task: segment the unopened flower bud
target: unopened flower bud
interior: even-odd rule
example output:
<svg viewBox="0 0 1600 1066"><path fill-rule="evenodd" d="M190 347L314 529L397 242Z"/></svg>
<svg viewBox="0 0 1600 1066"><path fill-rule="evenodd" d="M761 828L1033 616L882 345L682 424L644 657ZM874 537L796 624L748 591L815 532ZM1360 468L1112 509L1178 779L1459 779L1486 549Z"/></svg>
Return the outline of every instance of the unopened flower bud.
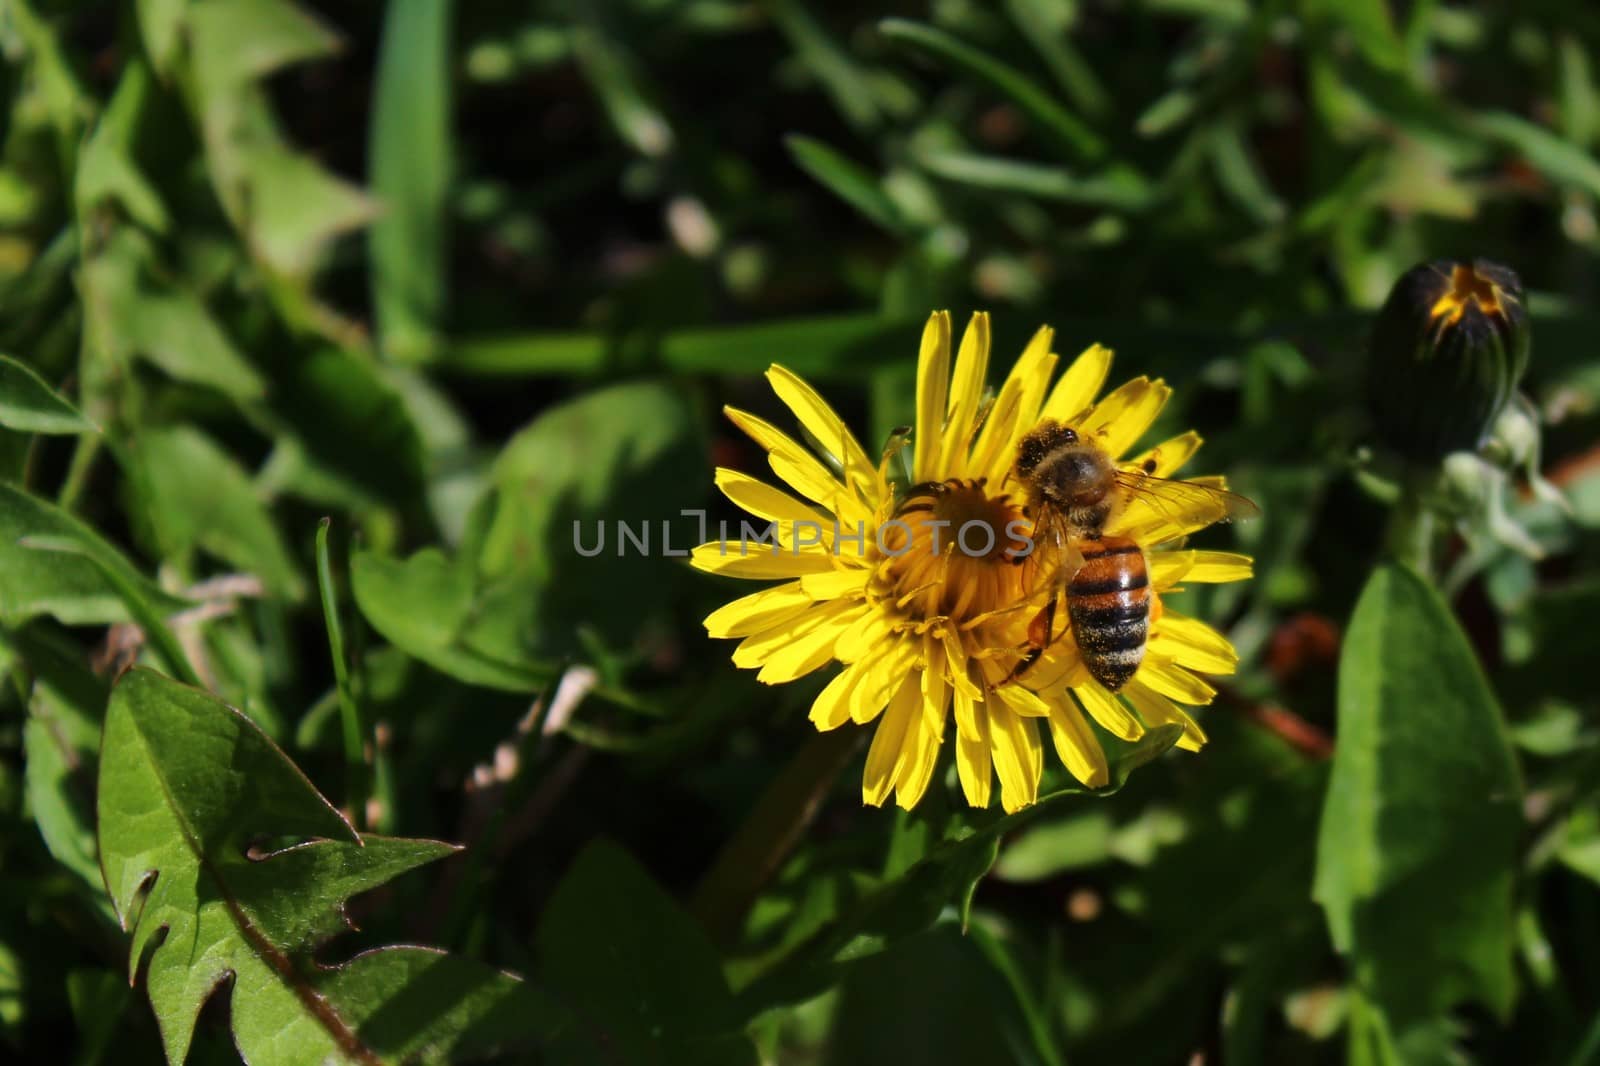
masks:
<svg viewBox="0 0 1600 1066"><path fill-rule="evenodd" d="M1529 361L1529 329L1520 280L1511 269L1482 259L1471 261L1440 260L1414 267L1398 280L1377 317L1368 352L1367 383L1369 403L1380 437L1407 459L1435 463L1449 453L1480 449L1512 395Z"/></svg>

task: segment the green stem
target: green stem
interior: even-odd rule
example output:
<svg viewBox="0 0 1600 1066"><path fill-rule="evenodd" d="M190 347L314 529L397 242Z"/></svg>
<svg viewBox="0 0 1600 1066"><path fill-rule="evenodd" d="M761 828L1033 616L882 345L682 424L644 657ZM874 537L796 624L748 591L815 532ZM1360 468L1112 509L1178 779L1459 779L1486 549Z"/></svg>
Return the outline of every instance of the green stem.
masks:
<svg viewBox="0 0 1600 1066"><path fill-rule="evenodd" d="M85 433L78 436L63 485L58 494L57 503L62 510L70 512L74 510L85 488L103 440L99 434Z"/></svg>
<svg viewBox="0 0 1600 1066"><path fill-rule="evenodd" d="M850 761L869 731L848 726L814 735L769 785L721 850L695 890L689 907L716 942L725 946L737 937L746 915L764 885L774 875L815 816L836 777Z"/></svg>
<svg viewBox="0 0 1600 1066"><path fill-rule="evenodd" d="M1402 481L1401 494L1391 514L1385 538L1386 551L1396 559L1407 564L1425 577L1432 578L1433 548L1437 527L1430 500L1438 481L1438 472L1434 470L1408 469Z"/></svg>
<svg viewBox="0 0 1600 1066"><path fill-rule="evenodd" d="M365 824L368 791L365 731L359 708L351 686L343 631L338 611L327 540L332 519L324 517L320 522L316 538L316 565L320 595L334 668L340 710L346 766L346 803L353 821L358 828Z"/></svg>

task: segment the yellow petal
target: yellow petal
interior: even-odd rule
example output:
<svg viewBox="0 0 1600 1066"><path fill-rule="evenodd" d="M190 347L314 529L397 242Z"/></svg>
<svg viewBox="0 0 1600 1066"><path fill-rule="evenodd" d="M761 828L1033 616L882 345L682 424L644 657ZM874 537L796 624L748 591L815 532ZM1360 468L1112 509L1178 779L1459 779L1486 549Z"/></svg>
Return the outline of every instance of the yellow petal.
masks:
<svg viewBox="0 0 1600 1066"><path fill-rule="evenodd" d="M1137 741L1144 733L1144 728L1121 701L1097 682L1092 680L1071 690L1085 711L1110 733L1125 741Z"/></svg>
<svg viewBox="0 0 1600 1066"><path fill-rule="evenodd" d="M948 311L938 311L930 315L923 332L917 367L917 392L912 475L918 482L937 479L950 380L951 323Z"/></svg>
<svg viewBox="0 0 1600 1066"><path fill-rule="evenodd" d="M834 519L831 513L825 515L812 506L802 502L774 487L741 472L725 468L716 468L715 483L728 499L746 512L770 521L813 522L831 532Z"/></svg>
<svg viewBox="0 0 1600 1066"><path fill-rule="evenodd" d="M1042 749L1036 727L1032 721L991 703L989 718L992 742L992 758L1001 783L1002 806L1009 814L1030 805L1037 800L1038 785L1042 770Z"/></svg>
<svg viewBox="0 0 1600 1066"><path fill-rule="evenodd" d="M1193 552L1194 560L1189 570L1184 576L1185 580L1200 583L1222 583L1248 579L1253 576L1253 559L1248 555L1219 551L1198 550Z"/></svg>
<svg viewBox="0 0 1600 1066"><path fill-rule="evenodd" d="M982 689L971 679L967 665L968 659L967 652L959 634L954 626L947 626L942 628L948 679L956 690L963 692L972 700L980 700Z"/></svg>
<svg viewBox="0 0 1600 1066"><path fill-rule="evenodd" d="M943 644L931 634L923 638L924 645L923 656L924 667L921 680L924 716L928 724L942 730L950 697L949 683L946 677Z"/></svg>
<svg viewBox="0 0 1600 1066"><path fill-rule="evenodd" d="M839 727L850 720L849 695L862 676L859 665L848 667L835 676L816 698L810 711L809 718L819 731L829 731Z"/></svg>
<svg viewBox="0 0 1600 1066"><path fill-rule="evenodd" d="M800 579L800 584L805 593L813 599L819 601L854 596L862 592L870 576L870 571L860 567L842 569L828 573L806 575Z"/></svg>
<svg viewBox="0 0 1600 1066"><path fill-rule="evenodd" d="M953 686L953 701L958 734L976 742L984 737L983 722L985 711L981 696L981 690L969 684L968 686Z"/></svg>
<svg viewBox="0 0 1600 1066"><path fill-rule="evenodd" d="M1030 341L1013 372L1021 381L1018 421L1023 433L1038 421L1041 408L1059 358L1050 350L1054 333L1050 327L1041 327Z"/></svg>
<svg viewBox="0 0 1600 1066"><path fill-rule="evenodd" d="M1124 384L1100 401L1078 427L1080 435L1094 439L1111 457L1118 457L1145 433L1169 398L1172 390L1161 380L1153 381L1141 376Z"/></svg>
<svg viewBox="0 0 1600 1066"><path fill-rule="evenodd" d="M808 607L815 598L804 589L802 580L760 590L730 602L708 615L704 622L708 635L715 638L744 637L798 615Z"/></svg>
<svg viewBox="0 0 1600 1066"><path fill-rule="evenodd" d="M989 315L984 312L975 312L963 334L950 389L948 409L938 467L930 476L951 476L964 465L968 446L973 437L974 421L985 386L991 341Z"/></svg>
<svg viewBox="0 0 1600 1066"><path fill-rule="evenodd" d="M917 704L919 693L913 679L907 676L896 693L875 732L867 757L863 780L863 798L865 803L874 806L881 806L895 784L895 772L900 761L907 733L918 715Z"/></svg>
<svg viewBox="0 0 1600 1066"><path fill-rule="evenodd" d="M829 572L835 568L832 556L819 546L797 552L789 548L756 544L746 541L714 541L694 548L691 554L691 566L702 571L740 578L764 579L800 577L807 574Z"/></svg>
<svg viewBox="0 0 1600 1066"><path fill-rule="evenodd" d="M1020 381L1008 380L1003 386L991 408L977 440L965 465L957 458L957 473L987 479L997 487L1001 484L1014 459L1013 441L1019 431L1021 388Z"/></svg>
<svg viewBox="0 0 1600 1066"><path fill-rule="evenodd" d="M914 657L911 640L898 640L869 664L865 664L862 680L851 692L849 698L852 721L865 725L880 714L893 695L903 684L914 683L912 664Z"/></svg>
<svg viewBox="0 0 1600 1066"><path fill-rule="evenodd" d="M967 802L974 808L988 808L991 798L993 773L990 754L990 747L986 735L972 738L957 732L957 760L958 776Z"/></svg>
<svg viewBox="0 0 1600 1066"><path fill-rule="evenodd" d="M1206 735L1193 718L1180 707L1164 696L1154 691L1135 678L1123 689L1124 693L1147 724L1153 727L1171 723L1179 724L1185 730L1176 745L1181 748L1197 752L1207 740Z"/></svg>
<svg viewBox="0 0 1600 1066"><path fill-rule="evenodd" d="M1024 717L1046 717L1049 713L1049 705L1033 692L1017 684L1007 683L997 688L991 695L998 698L1015 713Z"/></svg>
<svg viewBox="0 0 1600 1066"><path fill-rule="evenodd" d="M860 618L841 638L835 652L842 661L853 662L871 657L885 647L891 639L891 619L880 611L874 611Z"/></svg>
<svg viewBox="0 0 1600 1066"><path fill-rule="evenodd" d="M1053 388L1040 413L1040 418L1048 418L1070 424L1076 422L1090 406L1104 383L1112 361L1113 351L1095 343L1076 358Z"/></svg>
<svg viewBox="0 0 1600 1066"><path fill-rule="evenodd" d="M1215 689L1183 668L1147 655L1135 677L1155 691L1183 704L1200 705L1209 704L1216 694Z"/></svg>
<svg viewBox="0 0 1600 1066"><path fill-rule="evenodd" d="M1204 441L1197 432L1191 430L1167 440L1141 453L1123 465L1130 468L1144 470L1144 463L1153 461L1154 465L1147 472L1159 477L1171 477L1192 457Z"/></svg>
<svg viewBox="0 0 1600 1066"><path fill-rule="evenodd" d="M901 757L897 764L895 775L896 803L904 809L911 810L925 794L936 766L941 745L943 729L942 716L937 726L931 725L925 715L916 715L908 725L901 747Z"/></svg>
<svg viewBox="0 0 1600 1066"><path fill-rule="evenodd" d="M838 460L850 484L868 499L875 495L877 469L844 421L820 395L804 380L783 366L775 363L770 366L766 376L774 391L819 446Z"/></svg>
<svg viewBox="0 0 1600 1066"><path fill-rule="evenodd" d="M1229 640L1214 628L1203 622L1167 609L1154 627L1149 643L1149 652L1192 670L1225 675L1235 672L1238 660L1237 653Z"/></svg>
<svg viewBox="0 0 1600 1066"><path fill-rule="evenodd" d="M776 474L802 495L822 505L850 523L870 517L865 508L833 476L821 462L804 447L759 417L731 407L725 407L724 411L728 418L767 451L769 464Z"/></svg>
<svg viewBox="0 0 1600 1066"><path fill-rule="evenodd" d="M764 666L767 661L819 631L824 631L830 650L832 644L854 618L851 612L865 609L845 601L837 601L825 605L815 606L795 618L779 622L744 638L733 652L732 661L741 668L754 668Z"/></svg>
<svg viewBox="0 0 1600 1066"><path fill-rule="evenodd" d="M820 668L833 660L833 648L838 637L857 616L868 609L865 605L853 604L848 601L837 601L816 609L817 614L828 615L831 611L831 618L807 632L795 636L782 648L767 657L757 677L758 681L767 684L787 683Z"/></svg>
<svg viewBox="0 0 1600 1066"><path fill-rule="evenodd" d="M1059 759L1072 775L1087 787L1094 788L1104 787L1109 781L1108 767L1103 750L1077 706L1068 699L1053 701L1048 721L1053 743Z"/></svg>

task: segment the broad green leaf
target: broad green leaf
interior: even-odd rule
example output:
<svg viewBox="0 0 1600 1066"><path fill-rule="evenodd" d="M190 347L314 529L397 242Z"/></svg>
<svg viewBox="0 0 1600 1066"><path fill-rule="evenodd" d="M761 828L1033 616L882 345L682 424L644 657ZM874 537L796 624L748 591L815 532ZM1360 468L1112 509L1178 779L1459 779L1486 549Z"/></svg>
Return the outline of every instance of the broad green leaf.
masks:
<svg viewBox="0 0 1600 1066"><path fill-rule="evenodd" d="M1394 1025L1401 1028L1470 999L1506 1014L1514 993L1512 955L1516 856L1523 825L1520 778L1499 708L1466 638L1441 598L1411 570L1390 564L1374 571L1357 605L1341 653L1338 688L1339 724L1337 752L1322 817L1315 888L1337 948L1351 958L1357 979Z"/></svg>
<svg viewBox="0 0 1600 1066"><path fill-rule="evenodd" d="M561 880L539 920L537 943L542 980L564 1000L577 1022L558 1037L550 1051L552 1062L581 1066L610 1059L640 1066L753 1066L759 1059L743 1032L718 957L703 932L630 856L603 839L586 847Z"/></svg>
<svg viewBox="0 0 1600 1066"><path fill-rule="evenodd" d="M450 130L450 0L398 0L387 5L374 98L370 151L373 192L382 208L369 233L374 308L381 350L395 362L414 363L432 356L442 324L446 276L446 200L452 169Z"/></svg>
<svg viewBox="0 0 1600 1066"><path fill-rule="evenodd" d="M243 1058L260 1066L308 1061L369 1064L416 1056L444 1062L482 1020L500 1032L515 1012L532 1025L540 1008L522 982L505 974L418 948L377 949L331 969L307 965L313 951L344 928L343 904L351 897L455 850L442 842L358 835L283 753L243 715L209 695L141 668L126 674L114 689L107 714L99 778L99 841L106 884L120 920L133 934L128 973L144 975L170 1063L185 1061L200 1008L229 977L231 1030ZM425 1002L455 1004L443 1014L403 1006ZM260 841L305 841L258 855Z"/></svg>
<svg viewBox="0 0 1600 1066"><path fill-rule="evenodd" d="M67 624L80 625L126 621L130 618L115 585L107 580L96 563L116 574L157 610L169 613L187 607L187 602L164 592L137 571L118 550L76 517L10 484L0 483L0 622L10 627L46 613ZM28 542L69 541L83 554L38 549Z"/></svg>
<svg viewBox="0 0 1600 1066"><path fill-rule="evenodd" d="M94 347L120 362L140 356L176 379L214 388L240 401L259 398L266 388L261 375L242 354L197 293L171 278L158 262L151 243L127 227L118 227L108 241L83 267L82 283L86 322Z"/></svg>
<svg viewBox="0 0 1600 1066"><path fill-rule="evenodd" d="M1042 87L1029 77L1008 64L963 42L940 29L919 22L895 18L879 23L879 31L891 40L911 47L954 69L985 83L1008 99L1075 158L1092 161L1103 157L1107 150L1104 140L1086 124L1063 107Z"/></svg>
<svg viewBox="0 0 1600 1066"><path fill-rule="evenodd" d="M869 219L891 233L902 233L908 228L897 207L883 189L876 176L822 142L797 134L791 134L784 139L786 146L798 165L816 180Z"/></svg>
<svg viewBox="0 0 1600 1066"><path fill-rule="evenodd" d="M0 425L24 432L47 434L73 434L87 432L98 432L98 428L80 413L26 364L6 355L0 354Z"/></svg>
<svg viewBox="0 0 1600 1066"><path fill-rule="evenodd" d="M371 360L339 349L322 348L274 367L272 423L277 439L276 450L259 477L270 490L291 492L307 498L345 506L410 505L422 492L425 482L421 438L398 391Z"/></svg>
<svg viewBox="0 0 1600 1066"><path fill-rule="evenodd" d="M481 605L480 628L497 632L496 646L522 645L551 655L577 651L576 628L584 628L621 647L638 636L641 621L666 608L691 578L684 561L704 529L693 511L706 500L710 470L695 413L681 390L662 382L638 381L603 388L547 409L508 442L490 472L494 493L476 560L479 589L492 605ZM642 537L648 546L640 550L622 541L623 527ZM603 535L604 550L592 551Z"/></svg>
<svg viewBox="0 0 1600 1066"><path fill-rule="evenodd" d="M446 674L471 684L517 692L537 692L554 672L553 666L518 657L505 657L508 649L482 646L471 626L475 597L472 568L448 559L438 549L426 548L405 560L389 559L371 552L357 552L351 560L352 590L357 604L368 622L390 643Z"/></svg>
<svg viewBox="0 0 1600 1066"><path fill-rule="evenodd" d="M109 686L82 662L82 649L52 626L37 622L9 633L9 645L33 677L24 734L26 796L39 832L52 856L79 877L111 919L109 903L105 900L94 830L94 777Z"/></svg>
<svg viewBox="0 0 1600 1066"><path fill-rule="evenodd" d="M260 578L270 593L298 600L304 593L304 582L272 518L268 502L233 458L193 426L175 426L143 432L130 442L127 451L140 501L162 556L169 559L201 548L231 565Z"/></svg>

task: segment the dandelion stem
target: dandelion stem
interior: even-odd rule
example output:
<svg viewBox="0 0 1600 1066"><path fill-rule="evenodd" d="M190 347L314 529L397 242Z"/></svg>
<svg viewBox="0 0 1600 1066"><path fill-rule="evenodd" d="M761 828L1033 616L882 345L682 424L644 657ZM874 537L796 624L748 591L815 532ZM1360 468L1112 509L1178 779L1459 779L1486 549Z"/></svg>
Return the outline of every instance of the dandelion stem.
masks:
<svg viewBox="0 0 1600 1066"><path fill-rule="evenodd" d="M689 907L719 945L726 945L736 938L747 912L768 880L774 875L815 816L836 777L847 766L868 732L849 725L813 736L772 781L725 844L697 886Z"/></svg>
<svg viewBox="0 0 1600 1066"><path fill-rule="evenodd" d="M1407 471L1402 481L1401 494L1391 514L1386 534L1386 549L1389 554L1426 577L1432 577L1433 546L1436 530L1435 518L1430 502L1439 477L1438 471L1412 468Z"/></svg>

